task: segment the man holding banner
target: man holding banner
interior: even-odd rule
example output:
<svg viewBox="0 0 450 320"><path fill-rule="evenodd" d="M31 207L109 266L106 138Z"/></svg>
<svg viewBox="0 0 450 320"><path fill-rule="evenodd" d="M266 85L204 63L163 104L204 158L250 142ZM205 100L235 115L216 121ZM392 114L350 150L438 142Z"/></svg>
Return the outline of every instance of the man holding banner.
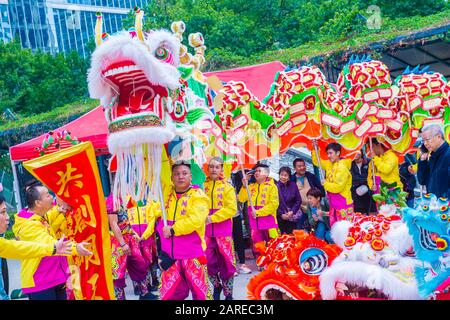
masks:
<svg viewBox="0 0 450 320"><path fill-rule="evenodd" d="M37 242L45 243L55 241L55 232L65 229L70 240L78 244L73 251L72 259L73 263L67 268L67 257L46 257L42 259L30 259L22 267L22 279L24 292L32 293L36 299L65 299L66 295L62 288L70 270L71 285L76 299L91 300L109 300L115 298L112 279L111 258L111 246L105 200L93 146L91 142L73 143L65 149L49 148L44 150L47 154L23 163L24 167L37 179L45 185L33 185L28 187L27 196L28 210L21 211L16 217L16 223L13 230L18 237ZM50 190L71 209L65 210L64 216L48 214L47 211L52 207L53 199L48 190ZM61 222L59 230L54 229L57 224L52 220L53 216ZM90 245L88 251L85 247L85 243ZM53 292L45 292L50 288Z"/></svg>
<svg viewBox="0 0 450 320"><path fill-rule="evenodd" d="M65 285L69 277L68 261L66 256L50 256L50 257L27 259L22 262L21 276L23 292L29 295L30 300L67 300ZM50 244L57 241L55 232L51 227L45 215L52 207L53 197L49 192L47 188L38 183L34 183L26 187L25 194L28 207L28 210L23 210L17 215L13 229L16 238L26 241L32 241L44 244ZM73 247L72 254L76 254L80 256L89 256L93 253L85 248L88 243L78 243Z"/></svg>

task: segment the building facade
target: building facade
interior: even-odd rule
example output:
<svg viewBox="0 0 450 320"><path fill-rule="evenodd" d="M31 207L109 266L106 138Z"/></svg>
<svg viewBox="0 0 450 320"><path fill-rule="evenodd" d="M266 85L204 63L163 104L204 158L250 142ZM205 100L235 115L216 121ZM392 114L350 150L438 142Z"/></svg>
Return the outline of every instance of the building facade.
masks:
<svg viewBox="0 0 450 320"><path fill-rule="evenodd" d="M8 1L6 0L0 0L0 41L7 42L11 41L13 39L10 20L9 18L8 7Z"/></svg>
<svg viewBox="0 0 450 320"><path fill-rule="evenodd" d="M7 42L17 38L24 47L51 53L76 51L86 58L90 53L88 49L88 43L93 38L97 12L101 12L103 16L104 30L111 34L122 29L122 20L135 6L144 7L149 4L151 0L0 0L0 40Z"/></svg>

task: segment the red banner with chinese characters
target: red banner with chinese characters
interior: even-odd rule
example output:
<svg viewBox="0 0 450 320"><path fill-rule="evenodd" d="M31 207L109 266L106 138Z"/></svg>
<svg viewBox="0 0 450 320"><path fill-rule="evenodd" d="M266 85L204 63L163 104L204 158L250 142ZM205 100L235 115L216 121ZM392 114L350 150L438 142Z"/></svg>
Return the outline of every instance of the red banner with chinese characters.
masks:
<svg viewBox="0 0 450 320"><path fill-rule="evenodd" d="M81 297L76 293L77 299L92 300L106 300L115 299L112 277L111 258L111 248L108 222L105 201L94 150L91 142L85 142L75 146L22 163L26 169L59 197L73 208L66 216L67 222L67 236L72 240L78 243L83 242L89 242L89 250L94 254L88 257L72 256L74 266L71 266L71 276L77 279L71 279L72 284L79 286Z"/></svg>

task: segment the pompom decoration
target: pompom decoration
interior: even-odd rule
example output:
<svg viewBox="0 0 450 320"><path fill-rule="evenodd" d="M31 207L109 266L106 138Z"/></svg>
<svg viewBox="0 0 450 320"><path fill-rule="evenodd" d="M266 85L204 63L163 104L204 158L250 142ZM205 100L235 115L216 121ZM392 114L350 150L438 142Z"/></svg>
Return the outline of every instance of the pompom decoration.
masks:
<svg viewBox="0 0 450 320"><path fill-rule="evenodd" d="M65 130L55 133L51 131L46 134L42 143L41 147L35 148L38 153L41 156L55 152L69 147L78 144L79 142L77 138L72 138L69 131Z"/></svg>
<svg viewBox="0 0 450 320"><path fill-rule="evenodd" d="M373 241L372 239L371 245L372 249L376 251L380 251L384 249L385 245L383 240L381 239L374 239Z"/></svg>

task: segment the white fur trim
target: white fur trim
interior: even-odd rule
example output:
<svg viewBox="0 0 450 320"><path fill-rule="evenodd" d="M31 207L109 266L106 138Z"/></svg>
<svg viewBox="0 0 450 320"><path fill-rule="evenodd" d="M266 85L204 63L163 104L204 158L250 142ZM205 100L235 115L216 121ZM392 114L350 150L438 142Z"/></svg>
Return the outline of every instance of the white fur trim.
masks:
<svg viewBox="0 0 450 320"><path fill-rule="evenodd" d="M136 201L143 200L158 200L161 189L161 182L160 178L162 161L161 162L162 145L158 144L143 144L136 147L123 150L116 154L117 160L117 170L113 188L114 203L119 204L121 199L127 199L129 196Z"/></svg>
<svg viewBox="0 0 450 320"><path fill-rule="evenodd" d="M339 247L344 248L344 244L347 237L349 228L352 226L352 223L348 221L344 220L342 220L334 223L331 229L331 237L333 240Z"/></svg>
<svg viewBox="0 0 450 320"><path fill-rule="evenodd" d="M160 127L141 127L122 131L113 133L109 135L108 140L108 147L111 154L116 154L125 150L147 143L162 145L172 140L175 136L173 132L170 128L164 127L158 126Z"/></svg>
<svg viewBox="0 0 450 320"><path fill-rule="evenodd" d="M336 299L337 295L335 287L336 282L345 282L367 287L373 289L381 290L387 296L391 299L398 300L418 300L422 299L418 292L417 285L413 277L409 283L403 282L394 276L391 272L376 265L370 265L360 262L340 262L336 263L335 259L331 267L327 268L320 276L320 288L322 299L327 300L331 300Z"/></svg>
<svg viewBox="0 0 450 320"><path fill-rule="evenodd" d="M391 227L388 233L381 238L390 245L388 246L397 253L404 253L408 251L413 245L413 240L410 234L409 235L409 230L406 224L400 221L391 223Z"/></svg>
<svg viewBox="0 0 450 320"><path fill-rule="evenodd" d="M118 60L127 59L132 60L145 74L151 83L172 89L179 88L179 79L181 75L175 66L160 61L152 55L162 41L166 42L169 49L173 50L174 59L178 62L179 48L179 44L177 39L169 33L164 31L156 31L149 34L147 41L146 39L147 46L136 38L131 38L128 32L122 32L116 35L111 36L95 50L92 56L91 67L88 72L88 87L91 98L102 99L102 105L107 106L115 94L110 85L106 83L101 72L110 64Z"/></svg>

